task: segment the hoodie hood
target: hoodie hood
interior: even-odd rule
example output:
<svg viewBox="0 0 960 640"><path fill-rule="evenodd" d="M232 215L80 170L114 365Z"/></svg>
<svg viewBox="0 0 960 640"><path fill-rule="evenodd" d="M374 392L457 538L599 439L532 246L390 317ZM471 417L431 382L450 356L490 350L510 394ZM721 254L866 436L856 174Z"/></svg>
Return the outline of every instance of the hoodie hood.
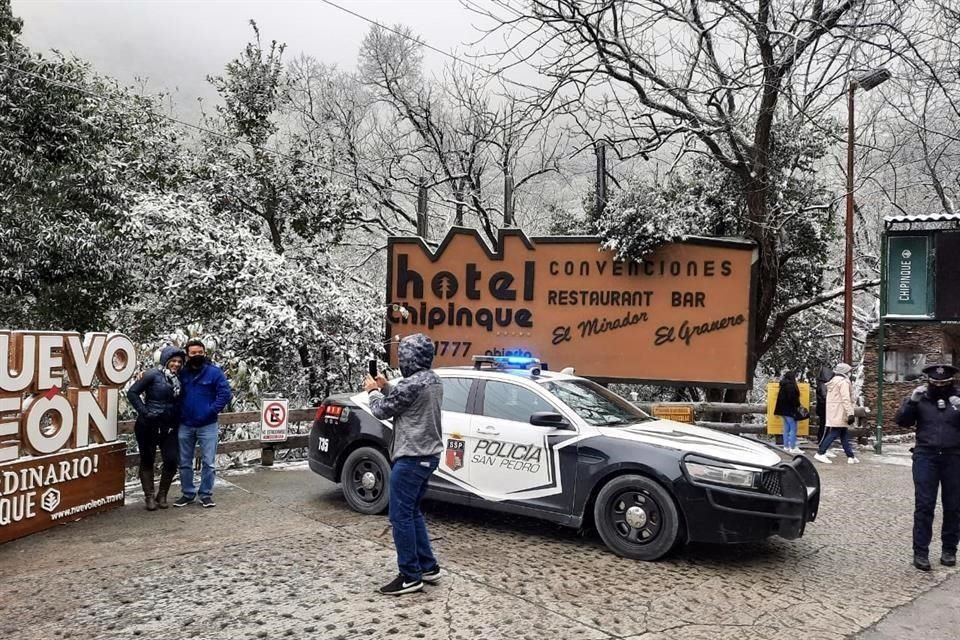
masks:
<svg viewBox="0 0 960 640"><path fill-rule="evenodd" d="M434 354L434 343L426 335L419 333L404 337L399 343L398 354L399 363L402 376L406 378L420 371L429 370L432 366Z"/></svg>
<svg viewBox="0 0 960 640"><path fill-rule="evenodd" d="M834 367L833 370L836 375L848 376L853 368L849 364L841 362Z"/></svg>
<svg viewBox="0 0 960 640"><path fill-rule="evenodd" d="M165 368L171 358L179 356L186 363L186 353L180 348L172 345L165 347L161 350L159 362L161 367Z"/></svg>

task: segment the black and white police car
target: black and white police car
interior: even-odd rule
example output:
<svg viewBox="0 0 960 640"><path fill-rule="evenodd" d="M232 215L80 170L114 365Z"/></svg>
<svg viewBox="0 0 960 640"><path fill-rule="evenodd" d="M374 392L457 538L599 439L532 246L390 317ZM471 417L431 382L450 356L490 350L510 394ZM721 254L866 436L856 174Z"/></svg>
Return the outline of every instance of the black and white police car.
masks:
<svg viewBox="0 0 960 640"><path fill-rule="evenodd" d="M473 367L437 368L444 385L442 420L444 451L427 493L429 499L530 516L577 528L592 522L608 547L621 556L644 560L655 560L687 541L734 543L760 540L775 535L790 539L801 537L807 524L816 518L820 496L820 479L813 465L803 456L789 457L775 447L756 440L649 416L621 397L585 378L543 370L534 359L475 357ZM330 396L319 409L309 437L309 465L314 472L341 484L345 499L354 510L369 515L387 510L391 423L374 418L366 403L366 394Z"/></svg>

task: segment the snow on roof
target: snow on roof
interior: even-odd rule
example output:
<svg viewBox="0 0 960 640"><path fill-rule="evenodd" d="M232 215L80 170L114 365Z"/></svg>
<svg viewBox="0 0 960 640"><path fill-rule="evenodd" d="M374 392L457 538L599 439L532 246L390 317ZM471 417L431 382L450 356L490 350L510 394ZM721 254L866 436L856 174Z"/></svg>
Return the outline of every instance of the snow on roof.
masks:
<svg viewBox="0 0 960 640"><path fill-rule="evenodd" d="M930 214L903 214L891 216L886 216L884 219L885 224L898 223L931 222L960 222L960 214L938 213Z"/></svg>

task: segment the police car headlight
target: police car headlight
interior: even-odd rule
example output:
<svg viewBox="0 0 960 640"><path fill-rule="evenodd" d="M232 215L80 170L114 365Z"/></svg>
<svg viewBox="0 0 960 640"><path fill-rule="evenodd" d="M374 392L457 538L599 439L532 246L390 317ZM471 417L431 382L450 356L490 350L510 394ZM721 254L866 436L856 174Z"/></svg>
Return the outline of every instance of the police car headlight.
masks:
<svg viewBox="0 0 960 640"><path fill-rule="evenodd" d="M690 462L686 462L685 467L690 476L699 480L745 488L752 488L757 487L758 473L754 471L728 468Z"/></svg>

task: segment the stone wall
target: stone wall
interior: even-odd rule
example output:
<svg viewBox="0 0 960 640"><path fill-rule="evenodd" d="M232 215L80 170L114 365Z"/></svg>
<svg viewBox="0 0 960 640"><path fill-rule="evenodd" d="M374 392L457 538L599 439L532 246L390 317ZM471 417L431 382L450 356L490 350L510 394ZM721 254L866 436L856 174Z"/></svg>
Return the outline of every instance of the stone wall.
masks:
<svg viewBox="0 0 960 640"><path fill-rule="evenodd" d="M940 323L932 322L911 324L888 321L885 325L885 352L904 351L926 354L928 363L950 361L951 353L956 352L956 341L952 336L944 334L944 328ZM878 354L877 348L878 328L868 333L864 353L864 379L862 388L865 404L875 414L867 425L872 431L876 429ZM893 383L885 381L883 385L883 428L885 434L894 434L913 431L897 427L892 419L903 399L917 386L918 382L901 382Z"/></svg>

